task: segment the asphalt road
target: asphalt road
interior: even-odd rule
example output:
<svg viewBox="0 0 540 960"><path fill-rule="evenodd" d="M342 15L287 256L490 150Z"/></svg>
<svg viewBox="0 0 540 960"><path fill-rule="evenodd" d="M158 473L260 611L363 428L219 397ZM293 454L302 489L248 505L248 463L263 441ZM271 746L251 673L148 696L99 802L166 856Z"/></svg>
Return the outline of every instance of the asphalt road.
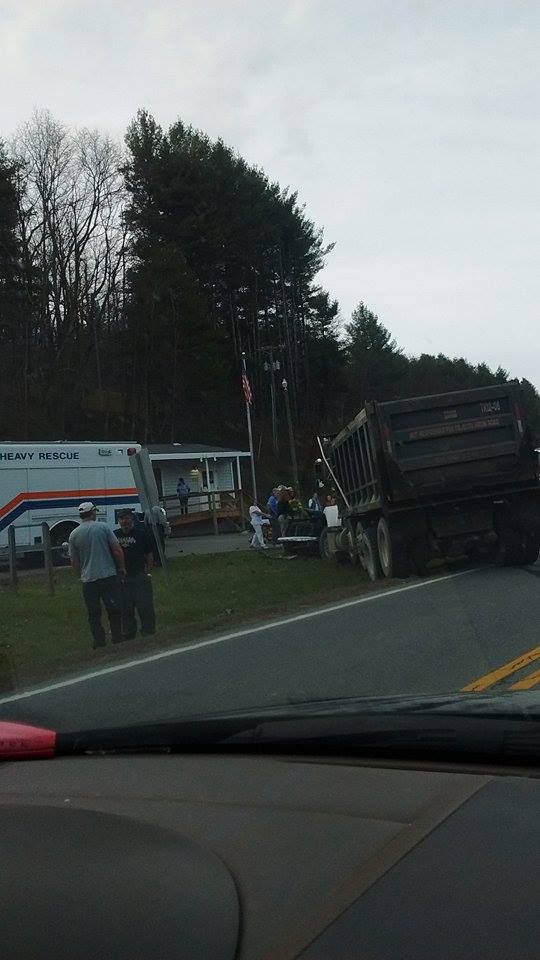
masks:
<svg viewBox="0 0 540 960"><path fill-rule="evenodd" d="M464 571L430 582L422 581L382 590L379 594L277 622L112 667L30 692L0 697L0 717L48 725L63 730L156 721L181 716L322 698L452 693L540 645L540 566L525 569L491 568ZM507 667L497 679L497 688L506 687L540 667L540 653L533 653L522 670Z"/></svg>

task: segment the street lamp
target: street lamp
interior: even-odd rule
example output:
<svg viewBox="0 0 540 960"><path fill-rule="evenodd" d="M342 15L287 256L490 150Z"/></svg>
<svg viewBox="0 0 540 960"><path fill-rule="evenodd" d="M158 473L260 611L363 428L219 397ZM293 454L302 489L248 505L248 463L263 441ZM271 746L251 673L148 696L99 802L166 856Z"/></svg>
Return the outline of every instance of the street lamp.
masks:
<svg viewBox="0 0 540 960"><path fill-rule="evenodd" d="M297 463L295 441L291 414L289 393L287 380L284 378L282 381L282 386L284 394L287 418L289 437L291 464L295 488L297 497L299 494L299 484Z"/></svg>

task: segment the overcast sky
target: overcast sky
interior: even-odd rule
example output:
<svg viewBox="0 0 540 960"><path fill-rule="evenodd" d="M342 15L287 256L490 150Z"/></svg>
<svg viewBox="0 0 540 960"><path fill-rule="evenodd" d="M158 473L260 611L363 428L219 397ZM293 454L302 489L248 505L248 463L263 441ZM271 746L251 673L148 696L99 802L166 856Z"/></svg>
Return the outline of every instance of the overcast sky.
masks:
<svg viewBox="0 0 540 960"><path fill-rule="evenodd" d="M145 105L164 127L179 116L215 137L220 135L250 161L262 166L271 178L297 189L309 215L337 245L319 279L339 301L344 320L361 298L376 312L408 353L443 352L506 367L514 375L528 377L540 388L539 274L540 123L538 118L540 10L539 2L476 0L218 0L0 0L0 136L7 137L40 106L71 125L98 127L120 138L137 108Z"/></svg>

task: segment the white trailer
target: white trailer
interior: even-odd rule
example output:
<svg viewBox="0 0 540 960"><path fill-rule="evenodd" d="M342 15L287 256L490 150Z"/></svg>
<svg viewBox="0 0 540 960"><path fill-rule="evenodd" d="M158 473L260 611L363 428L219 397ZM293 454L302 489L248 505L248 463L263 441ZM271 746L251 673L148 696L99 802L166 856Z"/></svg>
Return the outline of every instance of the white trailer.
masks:
<svg viewBox="0 0 540 960"><path fill-rule="evenodd" d="M96 504L99 520L115 526L119 510L128 506L140 511L139 499L130 463L130 456L142 448L135 442L110 442L0 443L0 553L7 551L8 527L13 524L16 529L17 554L25 555L41 549L41 525L44 520L50 525L52 546L59 548L78 524L77 507L81 501L90 500Z"/></svg>

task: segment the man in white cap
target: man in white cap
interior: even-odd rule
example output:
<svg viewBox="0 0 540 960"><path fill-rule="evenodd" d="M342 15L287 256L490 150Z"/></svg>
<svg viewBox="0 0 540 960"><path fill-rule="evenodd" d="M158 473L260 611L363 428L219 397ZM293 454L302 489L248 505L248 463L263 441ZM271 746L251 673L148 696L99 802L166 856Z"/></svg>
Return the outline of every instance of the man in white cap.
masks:
<svg viewBox="0 0 540 960"><path fill-rule="evenodd" d="M69 546L72 570L81 578L83 595L86 606L95 649L106 645L106 638L101 619L103 603L107 612L110 625L112 643L122 641L122 599L120 581L125 579L126 570L123 550L113 532L106 524L95 522L97 511L95 505L91 502L80 503L78 510L81 523L69 536Z"/></svg>

